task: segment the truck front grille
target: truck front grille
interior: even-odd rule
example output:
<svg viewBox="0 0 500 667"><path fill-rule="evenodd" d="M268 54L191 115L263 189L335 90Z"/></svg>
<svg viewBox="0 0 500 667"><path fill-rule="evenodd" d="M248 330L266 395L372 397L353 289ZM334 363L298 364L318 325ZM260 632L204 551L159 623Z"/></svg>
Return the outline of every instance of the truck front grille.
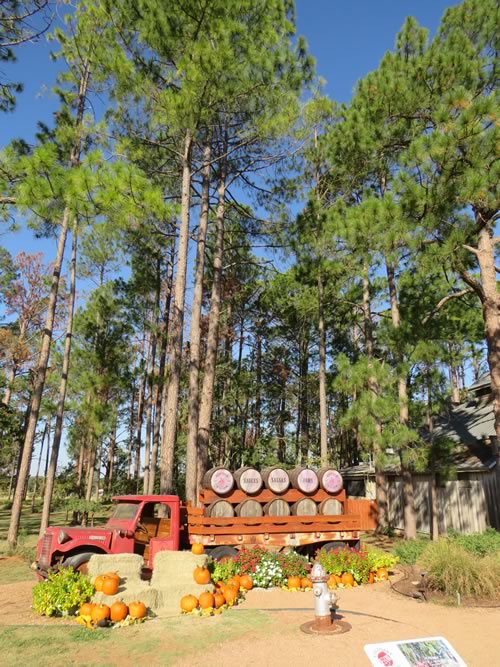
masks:
<svg viewBox="0 0 500 667"><path fill-rule="evenodd" d="M52 548L52 534L45 534L43 538L40 556L38 564L39 568L43 569L47 569L50 565L50 559Z"/></svg>

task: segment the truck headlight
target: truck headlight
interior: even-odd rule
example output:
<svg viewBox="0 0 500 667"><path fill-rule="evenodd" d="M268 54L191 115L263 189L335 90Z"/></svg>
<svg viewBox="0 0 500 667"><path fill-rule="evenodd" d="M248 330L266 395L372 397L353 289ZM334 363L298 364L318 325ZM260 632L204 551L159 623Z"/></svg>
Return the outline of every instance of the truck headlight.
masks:
<svg viewBox="0 0 500 667"><path fill-rule="evenodd" d="M59 544L63 544L68 541L72 539L71 538L65 531L61 529L58 534L58 540Z"/></svg>

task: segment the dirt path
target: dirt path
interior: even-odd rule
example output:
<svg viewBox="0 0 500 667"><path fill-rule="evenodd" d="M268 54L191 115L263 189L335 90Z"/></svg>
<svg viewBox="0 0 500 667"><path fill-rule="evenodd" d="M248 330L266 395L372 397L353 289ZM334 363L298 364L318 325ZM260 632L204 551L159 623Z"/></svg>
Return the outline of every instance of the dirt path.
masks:
<svg viewBox="0 0 500 667"><path fill-rule="evenodd" d="M369 663L363 649L364 644L432 636L443 636L448 639L469 667L492 667L500 664L497 632L500 622L500 609L453 608L417 602L400 596L390 590L386 583L339 591L339 610L344 620L353 627L344 635L322 637L307 635L301 632L300 625L312 619L313 593L291 593L280 591L252 591L243 605L234 610L234 614L244 614L247 609L268 610L269 622L274 628L264 639L257 635L241 637L208 650L203 660L222 666L234 666L235 654L240 667L255 665L279 667L307 666L316 667L367 667ZM176 667L192 665L192 659L175 662Z"/></svg>

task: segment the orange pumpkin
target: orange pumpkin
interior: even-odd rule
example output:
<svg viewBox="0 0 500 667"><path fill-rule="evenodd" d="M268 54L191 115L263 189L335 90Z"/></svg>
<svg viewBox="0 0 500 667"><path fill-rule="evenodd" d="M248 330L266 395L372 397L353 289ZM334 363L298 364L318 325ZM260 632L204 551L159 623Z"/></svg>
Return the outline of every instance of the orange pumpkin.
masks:
<svg viewBox="0 0 500 667"><path fill-rule="evenodd" d="M342 583L342 579L341 575L334 575L332 576L336 576L335 577L337 584Z"/></svg>
<svg viewBox="0 0 500 667"><path fill-rule="evenodd" d="M312 588L312 581L307 577L303 577L301 580L301 587L304 588Z"/></svg>
<svg viewBox="0 0 500 667"><path fill-rule="evenodd" d="M301 578L297 576L290 576L292 577L288 577L287 584L289 588L300 588L301 586Z"/></svg>
<svg viewBox="0 0 500 667"><path fill-rule="evenodd" d="M240 582L240 586L246 590L251 590L253 587L253 582L250 576L248 575L243 575Z"/></svg>
<svg viewBox="0 0 500 667"><path fill-rule="evenodd" d="M234 587L230 586L226 586L224 589L223 593L226 603L231 604L236 600L238 596L238 592Z"/></svg>
<svg viewBox="0 0 500 667"><path fill-rule="evenodd" d="M110 615L110 610L109 606L104 604L95 605L91 613L91 617L93 622L97 623L101 621L109 619Z"/></svg>
<svg viewBox="0 0 500 667"><path fill-rule="evenodd" d="M98 575L94 581L94 587L97 592L101 592L105 578L104 575Z"/></svg>
<svg viewBox="0 0 500 667"><path fill-rule="evenodd" d="M85 603L80 607L79 614L82 616L91 616L92 611L95 605L94 603Z"/></svg>
<svg viewBox="0 0 500 667"><path fill-rule="evenodd" d="M342 574L342 576L341 581L344 586L353 586L354 584L354 578L351 572L346 572Z"/></svg>
<svg viewBox="0 0 500 667"><path fill-rule="evenodd" d="M121 580L119 576L116 572L109 572L102 575L106 578L108 578L115 579L119 585Z"/></svg>
<svg viewBox="0 0 500 667"><path fill-rule="evenodd" d="M202 593L199 598L199 604L202 609L212 608L215 606L215 602L214 595L207 591L203 593Z"/></svg>
<svg viewBox="0 0 500 667"><path fill-rule="evenodd" d="M111 605L110 612L110 617L111 621L116 622L120 622L124 620L127 616L128 612L128 607L124 602L120 601L116 601Z"/></svg>
<svg viewBox="0 0 500 667"><path fill-rule="evenodd" d="M129 603L129 615L133 618L137 619L145 617L146 613L146 605L142 602L137 601Z"/></svg>
<svg viewBox="0 0 500 667"><path fill-rule="evenodd" d="M222 589L224 586L224 582L221 580L220 580L216 582L215 587L218 589Z"/></svg>
<svg viewBox="0 0 500 667"><path fill-rule="evenodd" d="M375 580L375 576L373 572L371 570L368 577L368 584L373 584Z"/></svg>
<svg viewBox="0 0 500 667"><path fill-rule="evenodd" d="M197 584L204 585L208 584L210 581L210 573L208 569L203 567L196 567L193 573L194 580Z"/></svg>
<svg viewBox="0 0 500 667"><path fill-rule="evenodd" d="M234 575L227 581L227 585L230 585L234 584L236 589L237 589L238 591L241 586L241 577L238 575Z"/></svg>
<svg viewBox="0 0 500 667"><path fill-rule="evenodd" d="M327 586L331 589L337 588L337 579L335 575L333 574L331 574L328 579Z"/></svg>
<svg viewBox="0 0 500 667"><path fill-rule="evenodd" d="M114 595L118 592L119 584L118 580L113 577L105 577L102 586L102 593L110 596Z"/></svg>
<svg viewBox="0 0 500 667"><path fill-rule="evenodd" d="M226 601L224 595L220 592L216 592L214 595L214 604L216 608L218 608L225 604Z"/></svg>
<svg viewBox="0 0 500 667"><path fill-rule="evenodd" d="M225 585L221 590L221 591L225 597L226 596L226 592L229 591L237 597L239 592L239 590L233 582L233 583Z"/></svg>
<svg viewBox="0 0 500 667"><path fill-rule="evenodd" d="M196 555L200 555L204 553L204 545L199 543L193 543L191 549L192 553Z"/></svg>
<svg viewBox="0 0 500 667"><path fill-rule="evenodd" d="M387 569L382 567L378 569L376 573L376 577L380 580L388 580L389 578L388 570Z"/></svg>
<svg viewBox="0 0 500 667"><path fill-rule="evenodd" d="M180 602L181 610L185 612L190 612L198 607L198 600L195 596L191 595L187 595L182 597Z"/></svg>

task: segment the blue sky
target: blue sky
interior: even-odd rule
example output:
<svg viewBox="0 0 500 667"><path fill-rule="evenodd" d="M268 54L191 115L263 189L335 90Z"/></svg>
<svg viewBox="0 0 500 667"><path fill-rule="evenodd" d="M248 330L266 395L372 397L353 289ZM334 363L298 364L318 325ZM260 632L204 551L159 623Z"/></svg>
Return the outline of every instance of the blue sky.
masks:
<svg viewBox="0 0 500 667"><path fill-rule="evenodd" d="M297 0L298 33L304 35L308 43L310 51L317 61L317 71L326 81L325 93L337 101L348 101L356 82L377 65L385 51L393 47L396 35L406 16L412 15L433 34L445 9L455 3L444 0ZM0 116L0 148L15 137L22 137L30 141L33 137L39 120L50 123L58 102L51 90L59 65L49 59L50 48L43 37L39 42L23 46L17 50L18 62L15 66L2 66L10 79L22 81L25 89L19 97L16 112ZM0 228L0 243L15 254L20 250L45 252L49 257L54 252L55 242L51 240L36 240L29 231L24 230L14 235L5 235Z"/></svg>

